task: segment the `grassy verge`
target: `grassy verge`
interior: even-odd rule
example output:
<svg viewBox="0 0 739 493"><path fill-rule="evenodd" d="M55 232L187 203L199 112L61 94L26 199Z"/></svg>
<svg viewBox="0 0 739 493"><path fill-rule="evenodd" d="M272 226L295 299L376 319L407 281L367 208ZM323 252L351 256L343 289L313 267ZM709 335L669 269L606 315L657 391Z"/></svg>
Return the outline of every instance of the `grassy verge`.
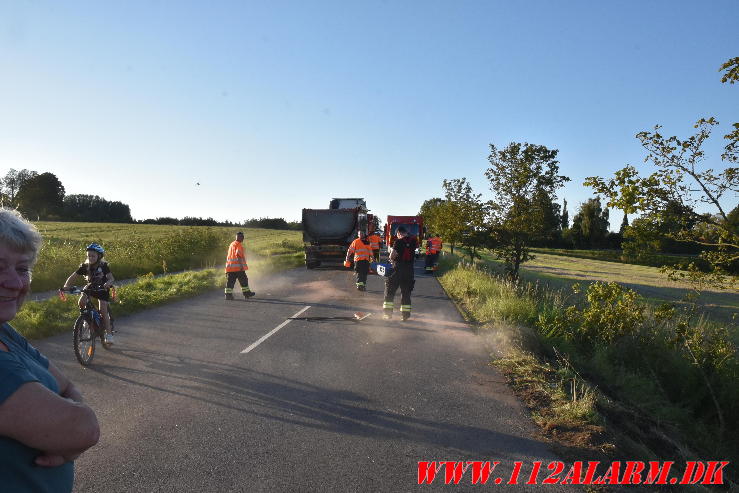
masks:
<svg viewBox="0 0 739 493"><path fill-rule="evenodd" d="M568 291L575 283L591 283L597 281L616 282L638 292L653 306L669 302L684 306L690 305L682 300L693 292L690 285L686 283L669 281L657 267L610 263L592 259L583 259L539 253L534 259L522 265L521 276L524 280L544 284L551 288ZM739 314L739 298L736 291L728 290L705 289L696 301L704 317L721 324L731 324L739 319L735 314ZM498 273L503 273L503 263L489 253L481 252L484 262ZM734 323L734 340L739 345L739 331Z"/></svg>
<svg viewBox="0 0 739 493"><path fill-rule="evenodd" d="M560 454L573 458L602 454L611 460L622 458L649 460L739 460L739 358L726 330L691 320L674 307L655 311L633 291L613 283L594 283L582 294L564 290L552 290L539 284L509 284L486 268L458 265L450 255L442 263L441 284L468 316L479 324L481 333L495 354L493 363L503 371L518 394L530 408L534 419L549 437L561 444ZM726 472L736 480L736 466Z"/></svg>
<svg viewBox="0 0 739 493"><path fill-rule="evenodd" d="M114 304L112 310L117 318L173 301L193 296L218 288L223 288L225 281L223 269L217 268L169 275L155 278L152 273L140 276L136 282L119 287L117 293L120 302ZM29 339L37 339L69 331L79 312L76 302L68 299L65 303L58 298L43 301L25 303L12 322L14 328ZM290 254L253 258L249 261L250 269L262 272L270 272L300 266L303 262L303 253L290 253Z"/></svg>

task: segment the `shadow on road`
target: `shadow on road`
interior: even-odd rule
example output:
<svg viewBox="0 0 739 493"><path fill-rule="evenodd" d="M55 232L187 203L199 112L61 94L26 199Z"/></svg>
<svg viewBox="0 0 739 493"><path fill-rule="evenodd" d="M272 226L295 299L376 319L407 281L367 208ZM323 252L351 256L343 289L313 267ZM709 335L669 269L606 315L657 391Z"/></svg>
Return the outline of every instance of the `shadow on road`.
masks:
<svg viewBox="0 0 739 493"><path fill-rule="evenodd" d="M407 415L400 411L375 408L380 404L350 391L340 391L321 387L233 365L227 365L186 357L179 357L145 350L123 349L118 354L135 361L138 368L110 365L98 365L89 370L113 379L160 393L172 394L222 408L270 420L332 432L383 439L406 440L454 449L462 453L483 456L495 453L497 457L506 458L509 450L512 458L516 451L525 450L538 442L473 426L431 420Z"/></svg>

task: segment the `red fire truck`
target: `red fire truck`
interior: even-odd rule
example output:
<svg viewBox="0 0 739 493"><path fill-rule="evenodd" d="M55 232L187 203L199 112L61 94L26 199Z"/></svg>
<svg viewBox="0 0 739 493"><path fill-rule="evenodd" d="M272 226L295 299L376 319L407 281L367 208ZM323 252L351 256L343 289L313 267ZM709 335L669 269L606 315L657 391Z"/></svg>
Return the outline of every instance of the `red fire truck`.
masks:
<svg viewBox="0 0 739 493"><path fill-rule="evenodd" d="M404 226L410 235L416 236L420 245L423 241L424 230L423 225L423 216L387 216L387 221L384 228L384 239L387 246L391 247L395 240L398 227Z"/></svg>

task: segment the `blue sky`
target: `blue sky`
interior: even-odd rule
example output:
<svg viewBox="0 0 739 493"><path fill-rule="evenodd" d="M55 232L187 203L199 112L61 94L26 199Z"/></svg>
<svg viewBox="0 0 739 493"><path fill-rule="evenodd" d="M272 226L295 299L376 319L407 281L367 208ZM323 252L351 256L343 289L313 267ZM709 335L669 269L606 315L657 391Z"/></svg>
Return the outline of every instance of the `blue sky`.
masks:
<svg viewBox="0 0 739 493"><path fill-rule="evenodd" d="M501 148L515 140L559 148L561 172L573 179L558 195L568 200L571 218L578 204L594 194L581 183L589 175L607 176L627 164L641 165L644 154L634 135L662 123L665 134L688 136L697 118L714 115L721 123L708 149L710 163L720 169L720 138L739 117L739 87L720 83L719 65L739 54L739 1L720 1L375 1L57 2L0 0L0 175L12 168L54 172L70 193L91 193L130 204L134 218L199 216L235 220L267 216L298 220L303 207L324 208L332 197L366 197L369 207L380 216L414 214L425 199L442 195L442 179L467 177L479 193L489 194L485 173L490 142ZM617 230L622 216L614 211L610 225Z"/></svg>

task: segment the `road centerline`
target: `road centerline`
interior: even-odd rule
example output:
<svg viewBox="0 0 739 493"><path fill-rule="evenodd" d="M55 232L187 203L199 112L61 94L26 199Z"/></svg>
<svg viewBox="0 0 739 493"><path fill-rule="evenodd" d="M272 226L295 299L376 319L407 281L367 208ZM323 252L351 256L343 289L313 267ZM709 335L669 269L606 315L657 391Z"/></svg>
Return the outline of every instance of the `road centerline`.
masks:
<svg viewBox="0 0 739 493"><path fill-rule="evenodd" d="M245 349L241 351L241 354L245 354L248 353L254 349L268 338L292 321L291 319L296 317L303 313L312 306L306 306L293 315L287 319L282 323L263 336L256 341Z"/></svg>

